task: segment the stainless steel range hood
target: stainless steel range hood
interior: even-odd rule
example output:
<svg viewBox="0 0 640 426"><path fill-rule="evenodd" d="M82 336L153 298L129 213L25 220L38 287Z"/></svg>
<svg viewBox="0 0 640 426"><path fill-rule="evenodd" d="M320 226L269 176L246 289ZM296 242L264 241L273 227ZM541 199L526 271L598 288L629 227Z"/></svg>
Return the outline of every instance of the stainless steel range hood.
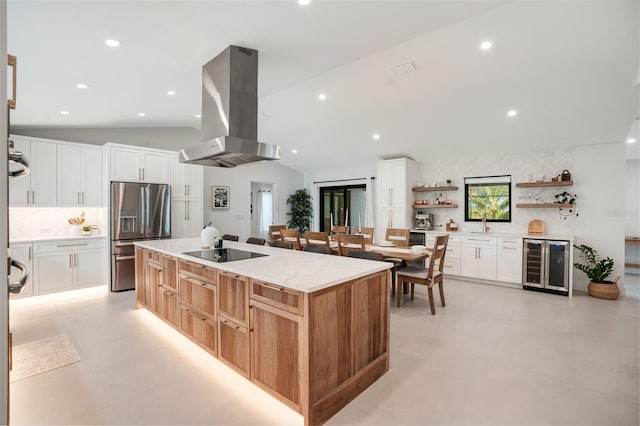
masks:
<svg viewBox="0 0 640 426"><path fill-rule="evenodd" d="M282 152L279 146L257 141L257 113L258 51L236 46L230 46L203 67L202 112L202 122L201 129L203 142L179 151L180 162L198 164L217 167L231 167L266 160L279 160Z"/></svg>

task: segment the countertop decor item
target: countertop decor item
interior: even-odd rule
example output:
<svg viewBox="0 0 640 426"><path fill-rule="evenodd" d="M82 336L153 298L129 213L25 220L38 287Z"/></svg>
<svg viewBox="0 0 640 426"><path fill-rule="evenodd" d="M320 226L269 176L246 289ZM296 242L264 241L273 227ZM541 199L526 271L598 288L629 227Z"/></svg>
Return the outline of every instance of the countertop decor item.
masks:
<svg viewBox="0 0 640 426"><path fill-rule="evenodd" d="M546 231L545 224L542 220L533 220L529 222L528 227L528 234L531 235L545 235Z"/></svg>
<svg viewBox="0 0 640 426"><path fill-rule="evenodd" d="M92 229L90 225L84 225L86 226L82 226L82 235L85 236L90 236L92 233Z"/></svg>
<svg viewBox="0 0 640 426"><path fill-rule="evenodd" d="M221 235L218 229L213 226L211 222L205 226L201 232L200 238L203 246L207 248L215 246L216 240Z"/></svg>
<svg viewBox="0 0 640 426"><path fill-rule="evenodd" d="M571 181L571 173L566 169L564 170L563 170L560 176L562 181Z"/></svg>
<svg viewBox="0 0 640 426"><path fill-rule="evenodd" d="M583 244L578 246L574 244L574 248L579 251L579 258L581 262L575 262L574 267L584 272L590 280L588 287L588 292L590 296L603 299L614 300L619 297L619 289L617 285L618 277L612 281L607 280L613 271L614 264L614 260L609 257L603 258L597 252L594 248Z"/></svg>

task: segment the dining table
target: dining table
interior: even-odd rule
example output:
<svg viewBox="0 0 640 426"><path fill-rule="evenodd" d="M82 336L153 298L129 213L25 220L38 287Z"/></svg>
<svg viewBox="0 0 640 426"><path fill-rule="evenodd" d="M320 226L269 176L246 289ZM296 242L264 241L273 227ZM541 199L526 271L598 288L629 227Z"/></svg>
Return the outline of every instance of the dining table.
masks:
<svg viewBox="0 0 640 426"><path fill-rule="evenodd" d="M410 262L414 262L423 260L429 257L430 249L420 250L415 250L408 246L395 246L376 244L367 244L365 247L366 251L379 253L386 258L395 258ZM329 240L329 245L333 253L338 254L338 242L334 240ZM306 238L300 238L300 245L304 247L307 243ZM354 244L346 244L342 247L348 247L359 248L359 246Z"/></svg>

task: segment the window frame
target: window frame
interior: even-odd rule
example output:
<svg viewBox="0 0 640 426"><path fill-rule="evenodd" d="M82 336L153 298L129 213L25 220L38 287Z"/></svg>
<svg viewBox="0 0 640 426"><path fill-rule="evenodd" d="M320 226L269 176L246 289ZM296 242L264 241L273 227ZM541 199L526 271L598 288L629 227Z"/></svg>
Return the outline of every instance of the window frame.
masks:
<svg viewBox="0 0 640 426"><path fill-rule="evenodd" d="M469 205L470 197L469 190L470 188L486 186L500 186L505 185L508 190L507 194L508 198L508 218L504 219L486 218L486 222L503 223L511 223L513 219L512 175L497 175L495 176L467 177L464 178L464 218L465 222L481 222L482 218L475 218L469 217Z"/></svg>

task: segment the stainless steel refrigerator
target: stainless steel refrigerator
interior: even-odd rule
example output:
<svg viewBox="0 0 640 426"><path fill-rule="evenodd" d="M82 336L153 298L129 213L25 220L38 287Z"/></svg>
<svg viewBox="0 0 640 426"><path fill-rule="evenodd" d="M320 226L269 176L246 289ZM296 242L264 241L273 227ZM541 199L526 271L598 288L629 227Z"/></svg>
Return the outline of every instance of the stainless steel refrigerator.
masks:
<svg viewBox="0 0 640 426"><path fill-rule="evenodd" d="M523 285L524 289L540 290L560 294L568 295L569 288L570 258L570 254L571 246L569 241L561 240L529 239L524 239L523 264Z"/></svg>
<svg viewBox="0 0 640 426"><path fill-rule="evenodd" d="M111 291L118 291L130 290L135 288L135 251L133 243L137 241L166 238L171 238L170 225L171 221L170 212L170 186L165 184L155 184L120 182L111 182L110 195L111 261Z"/></svg>

